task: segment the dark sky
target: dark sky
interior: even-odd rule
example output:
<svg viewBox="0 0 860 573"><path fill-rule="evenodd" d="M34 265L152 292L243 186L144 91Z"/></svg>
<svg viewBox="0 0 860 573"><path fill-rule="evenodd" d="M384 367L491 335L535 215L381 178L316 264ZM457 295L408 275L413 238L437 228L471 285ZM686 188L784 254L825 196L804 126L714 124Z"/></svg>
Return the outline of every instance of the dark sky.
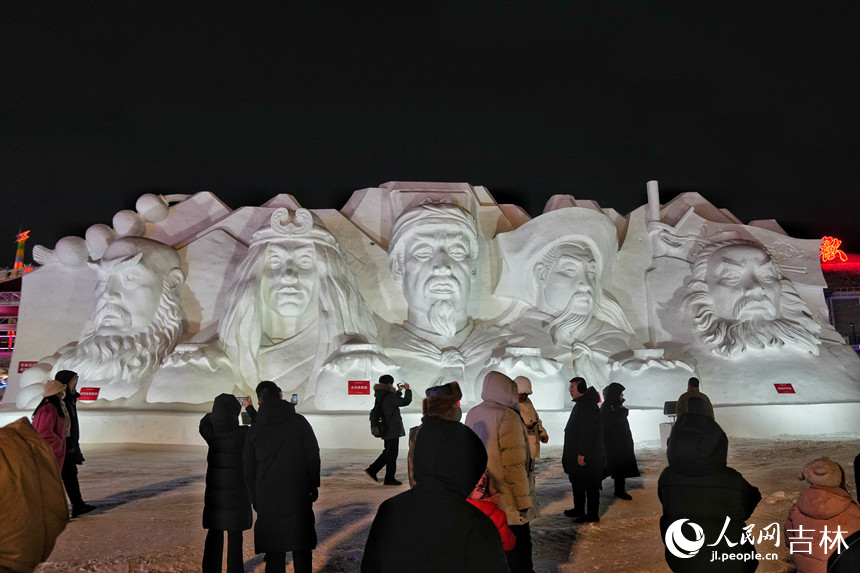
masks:
<svg viewBox="0 0 860 573"><path fill-rule="evenodd" d="M90 224L107 222L120 209L132 209L139 194L213 192L231 207L260 204L279 192L292 193L307 208L340 208L354 190L393 180L461 181L487 186L499 201L518 203L537 216L550 194L567 193L625 213L646 202L645 181L658 178L663 202L683 191L695 191L744 220L775 217L791 235L806 238L837 234L848 252L860 252L858 180L860 175L859 115L860 57L857 11L850 3L753 2L728 6L721 2L655 7L646 2L565 2L351 3L319 0L305 7L298 2L138 3L4 3L0 9L0 267L11 266L17 229L33 229L27 252L36 243L51 247L62 235L83 233Z"/></svg>

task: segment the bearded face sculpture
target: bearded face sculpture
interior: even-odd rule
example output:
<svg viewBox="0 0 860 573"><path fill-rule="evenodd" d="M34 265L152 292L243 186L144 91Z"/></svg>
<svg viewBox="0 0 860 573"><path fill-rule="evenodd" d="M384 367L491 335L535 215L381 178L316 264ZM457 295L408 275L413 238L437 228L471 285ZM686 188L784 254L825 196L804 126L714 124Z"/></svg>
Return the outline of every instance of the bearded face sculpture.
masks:
<svg viewBox="0 0 860 573"><path fill-rule="evenodd" d="M157 241L138 237L124 237L112 242L98 262L92 264L98 274L95 309L92 317L85 326L78 343L62 351L53 371L67 369L79 372L80 386L99 388L99 399L111 400L130 397L149 381L165 356L171 352L183 335L185 327L181 308L180 291L185 279L179 256L174 249Z"/></svg>
<svg viewBox="0 0 860 573"><path fill-rule="evenodd" d="M684 299L684 307L690 311L694 325L693 333L697 341L711 349L714 354L728 358L737 357L746 351L758 351L782 348L795 348L818 355L820 326L812 320L809 310L790 281L781 274L779 267L768 252L759 244L743 240L731 240L711 244L701 250L692 262L692 277L688 285L689 292Z"/></svg>
<svg viewBox="0 0 860 573"><path fill-rule="evenodd" d="M424 331L450 338L466 326L469 320L467 306L469 299L477 252L477 233L473 217L460 208L449 204L425 204L413 208L401 215L392 231L389 260L393 276L401 285L408 304L408 323Z"/></svg>

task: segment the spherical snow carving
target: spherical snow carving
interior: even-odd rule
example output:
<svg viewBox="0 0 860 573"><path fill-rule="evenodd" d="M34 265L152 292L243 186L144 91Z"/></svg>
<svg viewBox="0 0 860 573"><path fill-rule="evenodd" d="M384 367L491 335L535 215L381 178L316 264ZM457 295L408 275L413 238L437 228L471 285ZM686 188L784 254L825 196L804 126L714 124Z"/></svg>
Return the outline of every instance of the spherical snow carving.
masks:
<svg viewBox="0 0 860 573"><path fill-rule="evenodd" d="M105 224L95 224L88 228L85 234L87 247L94 258L100 258L109 245L113 242L116 237L115 231Z"/></svg>
<svg viewBox="0 0 860 573"><path fill-rule="evenodd" d="M86 262L88 254L88 249L86 241L82 238L75 236L68 236L61 239L56 243L54 251L59 262L66 266L73 267L77 267L82 265Z"/></svg>
<svg viewBox="0 0 860 573"><path fill-rule="evenodd" d="M113 226L118 236L144 236L146 228L144 219L136 212L129 210L124 210L117 213L113 219Z"/></svg>
<svg viewBox="0 0 860 573"><path fill-rule="evenodd" d="M155 223L162 221L167 217L169 212L167 203L158 195L148 193L141 196L136 203L136 211L148 221Z"/></svg>

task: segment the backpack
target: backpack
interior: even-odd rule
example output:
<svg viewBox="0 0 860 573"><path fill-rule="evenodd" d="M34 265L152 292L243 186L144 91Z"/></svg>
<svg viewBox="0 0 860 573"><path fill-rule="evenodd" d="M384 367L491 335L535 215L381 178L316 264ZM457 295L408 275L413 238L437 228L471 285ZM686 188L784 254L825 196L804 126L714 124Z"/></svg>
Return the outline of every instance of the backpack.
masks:
<svg viewBox="0 0 860 573"><path fill-rule="evenodd" d="M374 437L383 438L387 432L387 426L382 406L382 400L377 400L369 415L371 432Z"/></svg>

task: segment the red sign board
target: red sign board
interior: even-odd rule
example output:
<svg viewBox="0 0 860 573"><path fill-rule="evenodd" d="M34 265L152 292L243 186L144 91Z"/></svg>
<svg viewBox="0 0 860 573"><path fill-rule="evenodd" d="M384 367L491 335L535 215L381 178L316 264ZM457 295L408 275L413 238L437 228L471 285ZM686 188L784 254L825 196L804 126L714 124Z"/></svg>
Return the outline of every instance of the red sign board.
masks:
<svg viewBox="0 0 860 573"><path fill-rule="evenodd" d="M36 365L38 363L35 361L19 361L18 366L18 372L19 374L32 367Z"/></svg>
<svg viewBox="0 0 860 573"><path fill-rule="evenodd" d="M794 394L795 392L794 388L793 388L792 384L788 383L774 383L776 390L779 394Z"/></svg>
<svg viewBox="0 0 860 573"><path fill-rule="evenodd" d="M348 395L370 395L370 381L348 381Z"/></svg>
<svg viewBox="0 0 860 573"><path fill-rule="evenodd" d="M86 401L95 401L98 397L99 392L99 388L88 387L80 388L80 396L79 400Z"/></svg>

